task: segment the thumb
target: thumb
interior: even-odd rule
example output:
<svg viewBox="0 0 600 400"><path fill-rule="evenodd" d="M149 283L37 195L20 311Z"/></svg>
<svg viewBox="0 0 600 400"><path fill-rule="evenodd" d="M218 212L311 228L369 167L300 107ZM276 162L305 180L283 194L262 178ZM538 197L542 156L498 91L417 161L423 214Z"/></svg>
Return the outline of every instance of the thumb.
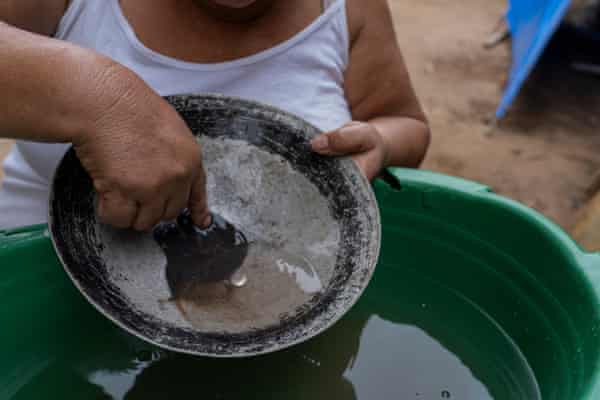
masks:
<svg viewBox="0 0 600 400"><path fill-rule="evenodd" d="M353 154L365 152L373 149L377 145L376 135L371 126L365 123L353 122L335 131L320 135L314 139L311 143L314 151L320 154L337 156Z"/></svg>
<svg viewBox="0 0 600 400"><path fill-rule="evenodd" d="M211 216L208 208L206 190L206 182L204 170L201 168L199 173L197 174L192 183L188 207L193 221L198 227L205 228L209 226L211 222Z"/></svg>

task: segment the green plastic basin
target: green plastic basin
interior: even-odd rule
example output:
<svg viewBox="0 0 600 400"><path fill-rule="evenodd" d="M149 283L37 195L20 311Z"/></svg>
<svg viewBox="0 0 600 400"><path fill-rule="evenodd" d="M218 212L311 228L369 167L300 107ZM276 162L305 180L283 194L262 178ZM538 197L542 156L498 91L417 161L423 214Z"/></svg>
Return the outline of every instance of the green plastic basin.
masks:
<svg viewBox="0 0 600 400"><path fill-rule="evenodd" d="M502 331L518 349L534 374L543 400L594 400L600 397L600 255L585 253L557 226L529 208L490 192L488 188L476 183L423 171L391 169L385 180L375 181L374 187L381 209L383 232L382 253L373 281L355 308L389 320L418 325L466 360L479 359L473 373L484 382L495 399L510 399L511 385L518 385L520 371L512 367L512 355L495 337L492 328ZM107 371L119 371L128 353L152 355L143 344L126 336L94 310L73 287L56 258L45 226L33 226L0 233L0 399L36 399L40 398L85 399L104 398L82 376L100 364ZM470 307L471 311L455 311L448 293ZM233 368L220 361L206 361L204 368ZM410 284L416 279L427 279L428 285ZM485 316L485 324L475 317L475 313ZM246 368L257 368L251 364L239 364ZM277 398L267 394L260 398ZM442 399L451 394L442 392Z"/></svg>

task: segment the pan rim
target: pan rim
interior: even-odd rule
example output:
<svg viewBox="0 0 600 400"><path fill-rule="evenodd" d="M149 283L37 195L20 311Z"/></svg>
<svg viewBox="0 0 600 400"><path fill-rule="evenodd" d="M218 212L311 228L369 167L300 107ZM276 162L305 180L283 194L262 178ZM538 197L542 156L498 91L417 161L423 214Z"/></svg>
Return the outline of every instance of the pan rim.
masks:
<svg viewBox="0 0 600 400"><path fill-rule="evenodd" d="M55 236L56 222L53 216L53 206L56 195L56 178L59 168L55 170L51 181L48 212L48 226L52 245L58 258L67 274L78 290L94 308L120 328L142 340L160 348L177 353L214 358L248 358L276 352L289 348L309 340L328 330L349 312L359 300L368 286L374 274L380 254L382 230L380 212L373 188L356 163L348 157L337 158L342 165L358 178L367 196L375 217L370 239L370 245L373 255L361 269L366 271L364 283L350 298L341 304L341 308L318 329L305 332L297 338L264 347L260 350L227 353L225 354L195 351L184 347L177 347L162 343L143 334L130 327L95 301L88 292L89 288L85 288L68 268ZM186 99L222 101L230 101L240 105L252 106L258 109L283 116L292 121L298 121L302 124L311 128L316 132L322 132L318 128L300 117L279 108L253 100L234 96L228 96L212 93L195 94L191 93L184 93L163 97L167 99ZM61 159L60 166L66 157L74 149L72 145Z"/></svg>

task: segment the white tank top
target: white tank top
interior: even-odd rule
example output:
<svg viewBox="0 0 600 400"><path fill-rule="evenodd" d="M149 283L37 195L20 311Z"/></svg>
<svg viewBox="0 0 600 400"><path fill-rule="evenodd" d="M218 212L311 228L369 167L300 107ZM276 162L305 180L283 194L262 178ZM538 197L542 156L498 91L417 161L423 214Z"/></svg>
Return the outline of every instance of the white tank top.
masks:
<svg viewBox="0 0 600 400"><path fill-rule="evenodd" d="M188 93L218 93L251 99L278 107L301 117L323 130L335 129L352 119L344 93L344 74L349 60L349 38L346 13L345 0L325 0L325 12L302 31L290 39L269 49L247 57L228 62L208 64L185 62L157 53L142 44L123 14L118 0L73 0L59 24L56 37L102 53L133 70L151 87L161 95ZM18 141L5 161L3 186L0 192L0 229L46 222L49 184L55 169L68 146L64 144L49 144Z"/></svg>

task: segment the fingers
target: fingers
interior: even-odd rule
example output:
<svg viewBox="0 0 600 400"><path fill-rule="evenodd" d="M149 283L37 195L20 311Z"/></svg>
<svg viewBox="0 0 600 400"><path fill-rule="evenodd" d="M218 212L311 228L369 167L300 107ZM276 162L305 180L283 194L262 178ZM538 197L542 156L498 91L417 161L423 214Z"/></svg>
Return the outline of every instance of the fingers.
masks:
<svg viewBox="0 0 600 400"><path fill-rule="evenodd" d="M133 228L146 231L162 220L175 218L186 207L193 209L195 222L204 224L209 221L203 175L197 174L202 167L201 150L196 138L178 111L134 76L127 75L127 84L132 77L136 86L127 93L127 102L115 97L110 114L115 118L102 118L89 126L90 135L74 143L77 154L84 168L93 180L96 192L105 194L99 197L98 212L108 224L121 228Z"/></svg>
<svg viewBox="0 0 600 400"><path fill-rule="evenodd" d="M367 178L370 181L377 177L380 169L380 161L376 160L371 154L367 153L363 153L352 156L352 158L357 165L361 171Z"/></svg>
<svg viewBox="0 0 600 400"><path fill-rule="evenodd" d="M319 154L333 156L351 155L354 160L364 175L370 180L374 179L382 168L386 165L386 148L382 138L375 127L368 123L353 121L338 130L323 134L318 136L311 141L312 149Z"/></svg>
<svg viewBox="0 0 600 400"><path fill-rule="evenodd" d="M166 206L163 217L163 220L172 220L176 218L181 212L184 209L188 206L188 202L190 197L191 188L189 184L179 190L175 191L167 201Z"/></svg>
<svg viewBox="0 0 600 400"><path fill-rule="evenodd" d="M311 143L313 150L319 154L336 156L353 154L366 152L375 148L378 142L377 132L368 123L352 122L338 130L320 135L313 139Z"/></svg>
<svg viewBox="0 0 600 400"><path fill-rule="evenodd" d="M175 184L160 191L154 196L145 195L136 197L133 190L128 197L124 196L118 191L109 192L99 195L98 208L98 214L102 222L124 229L131 228L140 231L148 231L163 220L174 220L182 210L189 207L195 223L203 227L210 225L210 216L206 201L205 179L204 172L196 174L193 182L179 179Z"/></svg>
<svg viewBox="0 0 600 400"><path fill-rule="evenodd" d="M352 156L353 161L355 162L364 175L368 177L369 179L368 172L368 161L367 157L365 157L359 154L360 155L356 155Z"/></svg>
<svg viewBox="0 0 600 400"><path fill-rule="evenodd" d="M106 192L98 195L98 216L102 222L120 228L128 228L132 226L137 217L138 207L135 201L128 199L116 192Z"/></svg>
<svg viewBox="0 0 600 400"><path fill-rule="evenodd" d="M211 217L209 212L207 203L206 186L204 170L200 168L200 171L195 178L192 184L189 199L189 208L192 219L196 225L205 228L209 226L211 222Z"/></svg>
<svg viewBox="0 0 600 400"><path fill-rule="evenodd" d="M176 218L183 209L187 206L190 193L189 189L185 190L176 191L173 197L166 201L159 199L148 203L140 204L133 200L124 197L116 192L110 192L105 194L99 195L98 208L98 214L102 222L121 229L132 228L139 231L147 231L151 229L162 220L171 220Z"/></svg>
<svg viewBox="0 0 600 400"><path fill-rule="evenodd" d="M140 205L138 213L136 218L133 224L133 229L140 231L147 231L151 229L163 219L163 214L165 210L166 206L166 200L161 199Z"/></svg>

